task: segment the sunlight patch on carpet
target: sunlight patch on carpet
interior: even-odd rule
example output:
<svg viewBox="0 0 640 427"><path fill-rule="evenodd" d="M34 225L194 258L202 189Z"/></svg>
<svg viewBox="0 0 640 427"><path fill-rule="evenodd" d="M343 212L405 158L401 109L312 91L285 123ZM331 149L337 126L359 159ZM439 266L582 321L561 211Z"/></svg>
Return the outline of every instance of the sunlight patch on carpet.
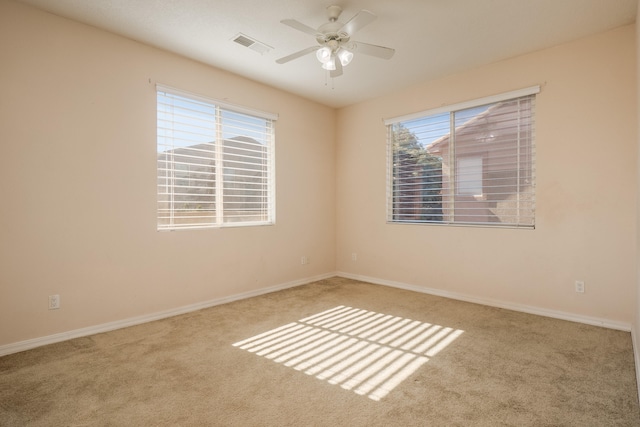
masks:
<svg viewBox="0 0 640 427"><path fill-rule="evenodd" d="M457 339L465 331L350 307L339 306L233 344L234 346L326 381L378 401L384 397L425 363Z"/></svg>

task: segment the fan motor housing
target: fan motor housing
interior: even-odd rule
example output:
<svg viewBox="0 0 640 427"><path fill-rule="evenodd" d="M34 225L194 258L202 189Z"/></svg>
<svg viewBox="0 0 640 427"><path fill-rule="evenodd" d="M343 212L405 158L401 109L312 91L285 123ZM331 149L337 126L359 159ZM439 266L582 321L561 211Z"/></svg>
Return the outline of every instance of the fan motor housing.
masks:
<svg viewBox="0 0 640 427"><path fill-rule="evenodd" d="M338 42L338 44L347 42L350 38L349 34L342 32L337 32L345 25L337 21L333 21L324 24L318 28L318 32L322 34L316 37L317 42L322 45L328 44L329 42L334 40Z"/></svg>

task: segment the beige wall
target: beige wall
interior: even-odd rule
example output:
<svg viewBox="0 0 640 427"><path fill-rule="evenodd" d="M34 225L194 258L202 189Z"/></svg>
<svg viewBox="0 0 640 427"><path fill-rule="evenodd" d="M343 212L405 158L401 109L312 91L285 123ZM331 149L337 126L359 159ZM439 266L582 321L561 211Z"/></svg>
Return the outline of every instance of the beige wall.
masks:
<svg viewBox="0 0 640 427"><path fill-rule="evenodd" d="M640 182L637 170L638 120L635 27L631 26L419 85L389 96L336 111L213 68L6 0L0 0L0 180L2 237L0 241L0 346L7 344L262 289L337 271L453 293L593 317L631 324L640 304L635 304L637 276L635 195ZM385 224L386 141L382 119L534 85L542 84L537 106L537 229L527 230L400 225ZM155 82L281 115L276 127L277 226L223 229L158 233L155 229ZM47 295L61 294L62 309L47 311ZM585 280L587 292L581 296L572 290L574 279ZM300 255L310 256L311 264L300 266Z"/></svg>
<svg viewBox="0 0 640 427"><path fill-rule="evenodd" d="M635 33L632 25L595 36L418 85L396 94L339 110L337 121L337 270L352 275L434 289L460 295L603 319L630 325L633 317L636 279L636 220L635 199L637 183L637 132L635 54ZM383 119L531 86L542 85L537 101L536 145L537 149L536 230L527 230L386 224L386 146ZM574 290L575 279L585 280L587 293L577 294ZM350 259L355 251L358 261Z"/></svg>
<svg viewBox="0 0 640 427"><path fill-rule="evenodd" d="M636 365L636 371L637 383L640 397L640 350L637 345L640 345L640 208L640 116L640 28L637 23L640 22L640 0L638 4L635 29L636 33L636 66L637 90L637 96L638 114L637 119L638 133L637 137L638 157L637 184L636 212L637 224L636 257L636 266L638 273L636 285L636 292L634 312L634 321L632 330L632 334L634 345Z"/></svg>
<svg viewBox="0 0 640 427"><path fill-rule="evenodd" d="M0 189L2 195L0 253L0 345L147 314L296 281L332 272L335 266L335 169L335 110L162 51L5 0L0 0ZM277 199L277 225L268 227L236 228L158 233L156 227L155 82L280 115L276 127ZM61 294L62 309L53 311L46 309L49 294ZM310 257L310 265L300 266L301 255Z"/></svg>

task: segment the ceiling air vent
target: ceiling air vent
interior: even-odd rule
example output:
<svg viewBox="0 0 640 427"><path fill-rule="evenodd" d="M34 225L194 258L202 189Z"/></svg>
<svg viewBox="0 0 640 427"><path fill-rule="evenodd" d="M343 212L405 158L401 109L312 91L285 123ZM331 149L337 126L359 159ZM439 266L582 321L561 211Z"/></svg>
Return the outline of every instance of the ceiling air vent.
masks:
<svg viewBox="0 0 640 427"><path fill-rule="evenodd" d="M248 48L253 50L261 54L263 54L273 49L273 48L267 45L245 35L239 32L232 40L237 43Z"/></svg>

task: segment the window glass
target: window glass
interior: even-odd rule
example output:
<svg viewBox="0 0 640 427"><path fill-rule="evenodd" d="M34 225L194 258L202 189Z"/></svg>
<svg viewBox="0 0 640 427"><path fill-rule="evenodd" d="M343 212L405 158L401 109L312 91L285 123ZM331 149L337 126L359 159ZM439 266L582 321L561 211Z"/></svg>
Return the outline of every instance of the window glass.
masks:
<svg viewBox="0 0 640 427"><path fill-rule="evenodd" d="M502 226L534 227L535 200L534 195L534 94L483 105L415 117L388 123L389 147L389 222L489 225Z"/></svg>
<svg viewBox="0 0 640 427"><path fill-rule="evenodd" d="M228 225L260 225L273 223L274 214L273 167L273 119L231 110L210 101L158 89L157 96L157 139L158 205L157 226L159 230L214 227Z"/></svg>

